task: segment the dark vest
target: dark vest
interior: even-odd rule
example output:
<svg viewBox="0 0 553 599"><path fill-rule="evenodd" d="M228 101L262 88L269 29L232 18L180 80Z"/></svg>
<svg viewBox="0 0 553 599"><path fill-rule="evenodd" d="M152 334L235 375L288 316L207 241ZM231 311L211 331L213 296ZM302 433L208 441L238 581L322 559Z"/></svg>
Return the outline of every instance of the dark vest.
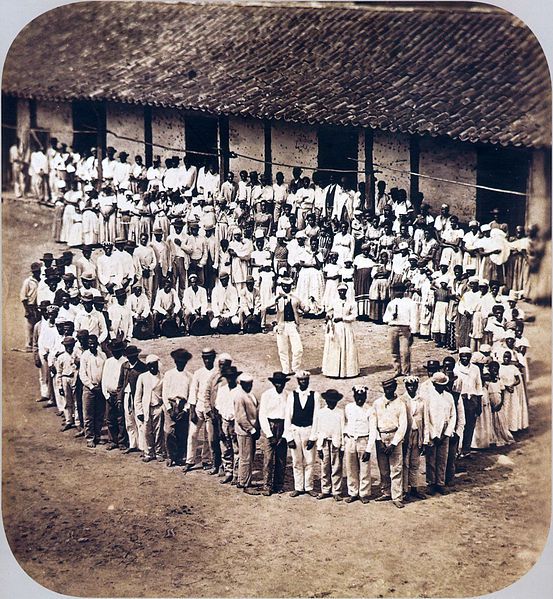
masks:
<svg viewBox="0 0 553 599"><path fill-rule="evenodd" d="M309 392L307 401L303 409L300 402L299 394L297 391L293 391L294 403L293 408L293 412L291 421L293 425L300 427L305 427L312 426L313 422L314 409L315 405L314 391Z"/></svg>

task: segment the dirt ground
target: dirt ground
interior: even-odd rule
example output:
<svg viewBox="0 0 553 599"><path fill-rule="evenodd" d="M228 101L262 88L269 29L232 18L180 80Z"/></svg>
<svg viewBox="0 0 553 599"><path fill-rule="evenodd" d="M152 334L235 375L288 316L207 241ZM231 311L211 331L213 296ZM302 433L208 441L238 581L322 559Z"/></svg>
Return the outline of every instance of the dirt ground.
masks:
<svg viewBox="0 0 553 599"><path fill-rule="evenodd" d="M17 293L30 263L50 249L59 254L61 247L50 242L51 211L30 203L3 202L3 522L14 556L30 576L49 589L76 596L267 596L419 597L479 595L504 588L525 574L537 560L546 540L550 516L550 345L550 310L527 307L537 320L526 328L531 344L530 431L519 436L517 444L507 449L484 451L463 464L453 493L409 504L399 511L389 503L347 504L308 498L246 496L197 470L185 475L160 463L142 464L137 456L86 448L81 440L59 432L59 418L35 402L38 390L37 373L30 355L12 350L24 347L23 316ZM275 338L265 335L153 341L141 344L145 351L155 351L162 359L162 371L170 366L169 350L183 345L195 354L189 368L199 366L199 351L205 344L230 353L237 364L255 375L257 393L267 387L266 376L278 367ZM355 323L363 371L355 383L369 384L372 400L378 393L379 382L391 371L385 329L365 323ZM301 329L305 347L304 366L312 371L315 389L336 387L350 396L352 381L330 382L320 375L323 339L321 322L309 322ZM418 340L412 353L417 368L428 358L445 354ZM261 451L257 452L255 480L261 478ZM373 464L373 493L377 492L378 471Z"/></svg>

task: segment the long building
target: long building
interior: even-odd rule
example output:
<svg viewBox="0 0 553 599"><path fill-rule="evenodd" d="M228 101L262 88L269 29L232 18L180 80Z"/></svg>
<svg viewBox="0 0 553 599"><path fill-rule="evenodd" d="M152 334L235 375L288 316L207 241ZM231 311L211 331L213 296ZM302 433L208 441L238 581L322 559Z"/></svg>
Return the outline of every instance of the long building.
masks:
<svg viewBox="0 0 553 599"><path fill-rule="evenodd" d="M13 43L4 67L2 124L5 150L16 135L27 140L31 130L46 143L50 136L82 150L97 144L142 155L149 165L154 155L169 156L185 150L199 162L209 156L219 160L221 173L245 169L274 174L300 164L308 174L318 168L325 175L347 172L353 183L382 179L415 195L420 191L434 208L447 201L463 222L475 217L486 221L491 207L499 207L509 225L538 223L550 229L551 85L547 63L539 43L525 24L500 8L477 4L404 4L190 2L99 2L79 2L47 12L27 25Z"/></svg>

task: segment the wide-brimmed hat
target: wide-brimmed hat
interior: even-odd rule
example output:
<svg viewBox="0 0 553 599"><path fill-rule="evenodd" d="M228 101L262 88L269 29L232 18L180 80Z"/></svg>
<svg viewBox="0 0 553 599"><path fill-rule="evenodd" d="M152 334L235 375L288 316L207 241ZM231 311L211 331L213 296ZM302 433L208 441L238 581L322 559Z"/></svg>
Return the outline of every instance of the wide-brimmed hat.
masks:
<svg viewBox="0 0 553 599"><path fill-rule="evenodd" d="M272 376L268 377L268 380L272 383L285 383L289 381L290 377L286 374L280 371L276 371L278 372L274 372Z"/></svg>
<svg viewBox="0 0 553 599"><path fill-rule="evenodd" d="M445 386L449 383L449 379L447 375L444 373L440 371L433 374L431 378L432 383L439 385Z"/></svg>
<svg viewBox="0 0 553 599"><path fill-rule="evenodd" d="M321 395L324 400L328 402L338 403L342 398L343 396L344 395L337 390L335 389L329 389L324 392Z"/></svg>
<svg viewBox="0 0 553 599"><path fill-rule="evenodd" d="M170 356L175 362L179 362L183 361L188 362L191 358L192 356L190 352L183 348L179 348L170 352Z"/></svg>
<svg viewBox="0 0 553 599"><path fill-rule="evenodd" d="M133 345L128 345L125 350L125 352L124 352L127 357L132 356L137 356L140 354L140 350L137 346Z"/></svg>

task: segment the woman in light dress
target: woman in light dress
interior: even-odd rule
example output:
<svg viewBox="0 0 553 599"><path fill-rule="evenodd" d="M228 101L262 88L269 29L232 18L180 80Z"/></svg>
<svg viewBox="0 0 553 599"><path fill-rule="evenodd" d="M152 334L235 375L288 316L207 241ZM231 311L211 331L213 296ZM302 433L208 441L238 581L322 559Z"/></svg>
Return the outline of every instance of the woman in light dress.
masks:
<svg viewBox="0 0 553 599"><path fill-rule="evenodd" d="M527 404L522 383L522 378L519 369L512 361L512 353L509 349L503 351L502 362L499 369L499 376L501 381L504 385L504 406L508 428L512 432L516 432L528 428L528 411Z"/></svg>
<svg viewBox="0 0 553 599"><path fill-rule="evenodd" d="M359 366L358 355L353 328L357 313L355 302L349 301L346 296L348 289L347 284L341 283L338 286L338 299L332 304L331 308L327 313L325 339L322 364L322 374L327 377L340 378L347 378L359 376Z"/></svg>
<svg viewBox="0 0 553 599"><path fill-rule="evenodd" d="M494 438L494 444L498 447L509 445L515 442L514 438L509 430L506 411L504 408L504 385L499 376L500 364L496 361L491 361L488 365L488 372L487 379L484 386L487 392L491 406Z"/></svg>

